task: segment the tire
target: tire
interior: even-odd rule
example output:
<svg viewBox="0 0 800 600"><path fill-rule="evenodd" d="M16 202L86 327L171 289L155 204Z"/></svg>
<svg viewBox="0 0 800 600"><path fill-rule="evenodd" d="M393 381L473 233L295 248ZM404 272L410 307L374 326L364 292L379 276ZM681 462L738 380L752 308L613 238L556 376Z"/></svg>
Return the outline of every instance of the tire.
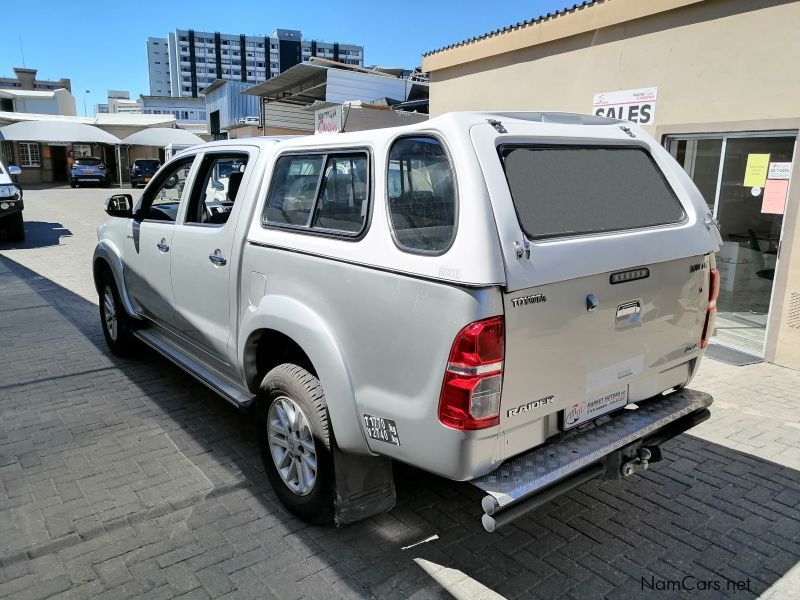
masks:
<svg viewBox="0 0 800 600"><path fill-rule="evenodd" d="M115 280L110 270L105 269L100 277L99 306L101 325L106 342L113 354L122 357L127 357L135 355L139 347L138 342L132 333L131 320L121 303Z"/></svg>
<svg viewBox="0 0 800 600"><path fill-rule="evenodd" d="M77 183L73 180L71 180L70 183L71 188L73 188L73 189L77 187Z"/></svg>
<svg viewBox="0 0 800 600"><path fill-rule="evenodd" d="M17 212L5 218L5 224L7 239L10 242L21 242L25 240L24 220L22 212Z"/></svg>
<svg viewBox="0 0 800 600"><path fill-rule="evenodd" d="M261 395L256 408L258 436L264 468L275 492L286 508L299 518L312 523L327 523L333 520L333 488L334 476L328 413L323 390L318 379L304 368L286 362L270 370L261 383ZM316 472L310 467L316 463ZM291 413L295 409L294 419Z"/></svg>

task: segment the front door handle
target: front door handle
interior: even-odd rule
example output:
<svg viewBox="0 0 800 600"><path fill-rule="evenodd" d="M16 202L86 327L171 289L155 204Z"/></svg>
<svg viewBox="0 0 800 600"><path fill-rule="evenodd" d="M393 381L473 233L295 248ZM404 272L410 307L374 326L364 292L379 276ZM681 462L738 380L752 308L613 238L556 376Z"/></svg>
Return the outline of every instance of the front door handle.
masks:
<svg viewBox="0 0 800 600"><path fill-rule="evenodd" d="M219 266L223 266L227 264L227 260L222 254L220 249L216 249L213 254L209 255L209 259L214 265Z"/></svg>
<svg viewBox="0 0 800 600"><path fill-rule="evenodd" d="M160 251L165 253L169 251L169 246L166 242L166 238L162 238L160 242L156 243L157 247Z"/></svg>

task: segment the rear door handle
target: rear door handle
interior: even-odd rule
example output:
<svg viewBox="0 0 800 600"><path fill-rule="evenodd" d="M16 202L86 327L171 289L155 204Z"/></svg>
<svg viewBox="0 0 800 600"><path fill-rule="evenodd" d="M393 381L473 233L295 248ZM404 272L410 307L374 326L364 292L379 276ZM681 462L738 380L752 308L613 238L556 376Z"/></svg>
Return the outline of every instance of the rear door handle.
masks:
<svg viewBox="0 0 800 600"><path fill-rule="evenodd" d="M227 264L227 260L222 254L220 249L216 249L213 254L209 255L209 259L214 265L219 266L223 266Z"/></svg>
<svg viewBox="0 0 800 600"><path fill-rule="evenodd" d="M157 247L160 251L165 253L169 251L170 246L166 243L166 239L162 238L160 242L156 243Z"/></svg>

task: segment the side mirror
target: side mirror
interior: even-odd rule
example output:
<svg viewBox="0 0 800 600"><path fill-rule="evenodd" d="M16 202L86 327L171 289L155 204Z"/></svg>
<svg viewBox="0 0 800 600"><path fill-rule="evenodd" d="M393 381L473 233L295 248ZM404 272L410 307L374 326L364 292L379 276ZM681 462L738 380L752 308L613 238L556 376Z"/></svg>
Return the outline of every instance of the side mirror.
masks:
<svg viewBox="0 0 800 600"><path fill-rule="evenodd" d="M22 174L22 171L20 167L13 165L8 167L8 169L9 175L13 176L17 176Z"/></svg>
<svg viewBox="0 0 800 600"><path fill-rule="evenodd" d="M115 194L108 198L105 203L105 211L108 215L113 217L128 218L132 218L132 209L133 203L131 194Z"/></svg>

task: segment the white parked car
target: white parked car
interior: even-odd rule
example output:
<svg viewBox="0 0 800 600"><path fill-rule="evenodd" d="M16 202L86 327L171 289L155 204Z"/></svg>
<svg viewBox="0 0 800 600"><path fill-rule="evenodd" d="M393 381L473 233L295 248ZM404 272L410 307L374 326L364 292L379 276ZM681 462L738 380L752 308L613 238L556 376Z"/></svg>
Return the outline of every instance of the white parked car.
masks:
<svg viewBox="0 0 800 600"><path fill-rule="evenodd" d="M104 334L112 351L123 356L143 341L242 409L254 408L266 470L282 502L303 519L349 522L390 508L394 502L391 461L401 461L451 479L469 481L485 491L482 522L489 531L592 477L618 478L639 472L660 458L660 444L709 417L710 395L688 389L712 331L719 280L713 253L720 245L719 233L699 192L671 156L636 125L590 116L538 113L454 113L407 127L324 136L244 139L193 146L163 166L136 201L124 193L108 199L109 220L99 228L94 270ZM228 173L223 198L214 173Z"/></svg>
<svg viewBox="0 0 800 600"><path fill-rule="evenodd" d="M13 165L7 168L0 159L0 231L5 231L7 241L14 242L24 241L25 237L23 211L24 207L22 187L15 182L13 177L21 174L21 169Z"/></svg>

